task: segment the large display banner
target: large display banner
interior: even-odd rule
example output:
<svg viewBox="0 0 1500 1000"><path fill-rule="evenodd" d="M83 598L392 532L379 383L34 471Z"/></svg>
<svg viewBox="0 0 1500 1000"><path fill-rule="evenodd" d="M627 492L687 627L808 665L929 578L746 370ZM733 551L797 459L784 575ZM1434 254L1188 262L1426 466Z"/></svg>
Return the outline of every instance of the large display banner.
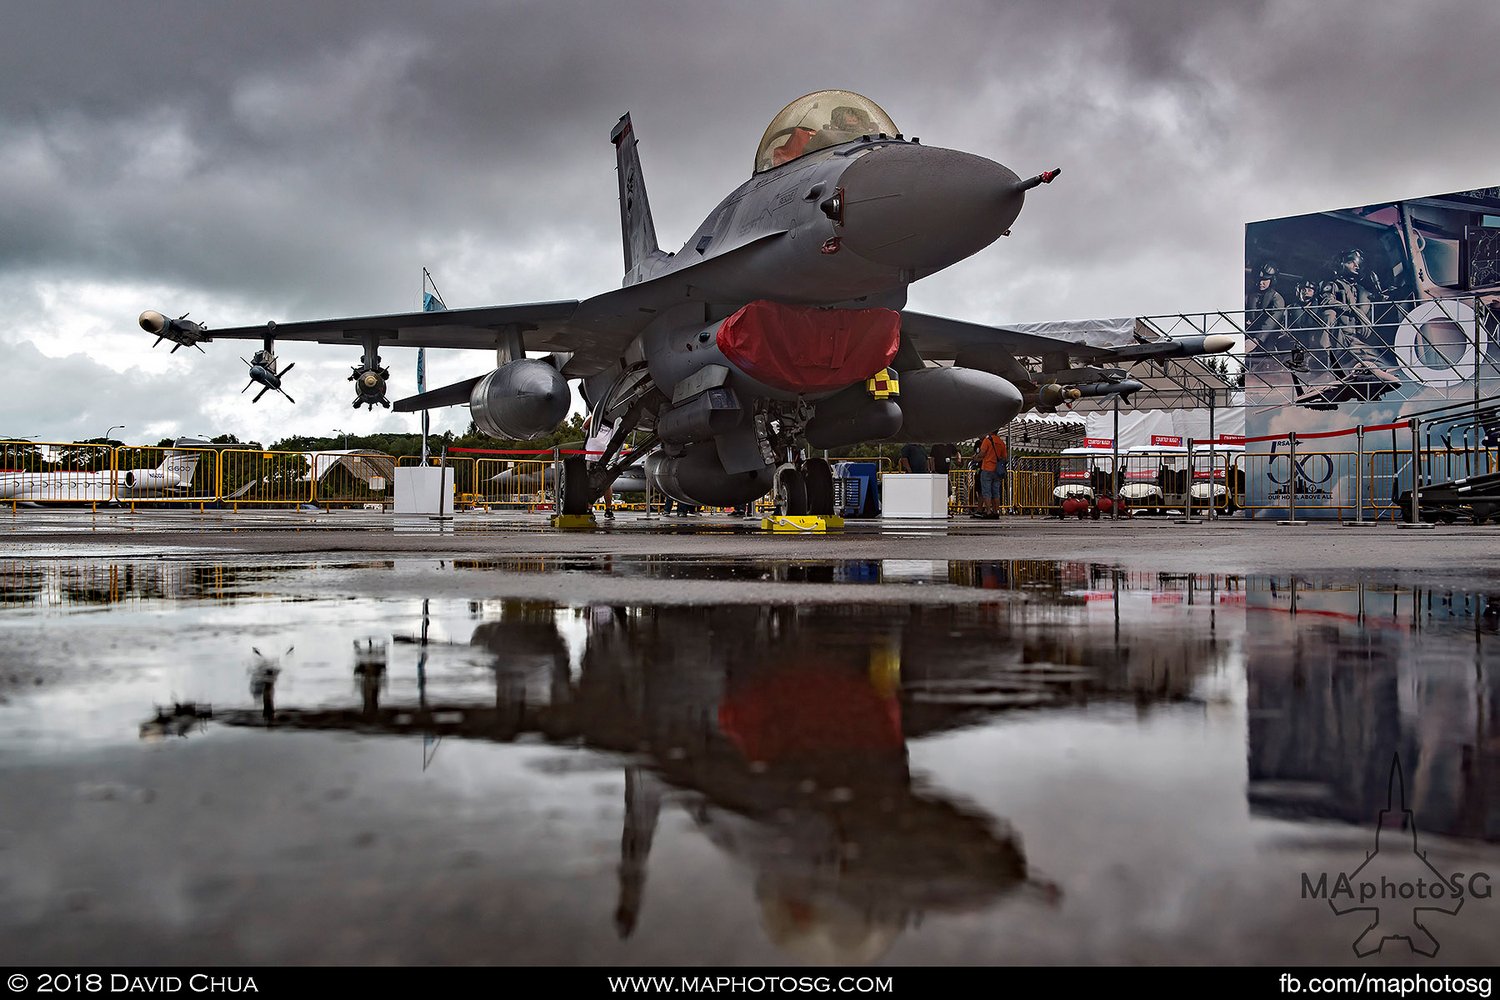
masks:
<svg viewBox="0 0 1500 1000"><path fill-rule="evenodd" d="M1253 437L1395 423L1408 413L1500 392L1500 348L1496 312L1500 307L1500 188L1487 188L1253 223L1246 226L1246 434ZM1353 459L1291 459L1283 442L1251 444L1247 464L1246 507L1252 515L1280 516L1291 491L1301 513L1351 514L1355 492ZM1385 503L1410 484L1410 464L1391 457L1373 484L1367 463L1366 501ZM1323 452L1356 451L1353 437L1324 439L1303 448ZM1388 435L1366 443L1367 451L1407 442Z"/></svg>

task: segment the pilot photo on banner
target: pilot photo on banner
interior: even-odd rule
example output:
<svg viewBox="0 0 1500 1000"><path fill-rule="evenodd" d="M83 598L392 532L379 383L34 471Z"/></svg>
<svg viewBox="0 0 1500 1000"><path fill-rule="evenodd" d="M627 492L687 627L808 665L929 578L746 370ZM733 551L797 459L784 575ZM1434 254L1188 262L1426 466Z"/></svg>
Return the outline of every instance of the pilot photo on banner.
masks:
<svg viewBox="0 0 1500 1000"><path fill-rule="evenodd" d="M1247 434L1251 437L1310 433L1395 423L1408 414L1490 395L1500 389L1500 349L1496 349L1496 310L1500 294L1500 188L1487 188L1252 223L1246 226L1245 298ZM1352 461L1289 459L1285 440L1254 443L1251 450L1276 456L1250 463L1247 504L1264 516L1283 516L1289 496L1307 516L1350 514L1356 493ZM1410 471L1387 459L1367 482L1365 506L1389 504L1401 489L1410 489ZM1322 439L1319 452L1356 452L1354 437ZM1386 435L1366 442L1366 451L1409 447L1409 440Z"/></svg>

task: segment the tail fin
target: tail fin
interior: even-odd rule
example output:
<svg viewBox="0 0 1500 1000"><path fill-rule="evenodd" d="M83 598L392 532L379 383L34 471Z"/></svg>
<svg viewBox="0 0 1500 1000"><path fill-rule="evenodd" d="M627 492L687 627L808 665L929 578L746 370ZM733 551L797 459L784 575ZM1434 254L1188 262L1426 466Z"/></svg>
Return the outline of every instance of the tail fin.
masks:
<svg viewBox="0 0 1500 1000"><path fill-rule="evenodd" d="M610 133L611 142L616 146L625 270L627 284L642 278L639 270L646 261L662 256L658 243L642 174L630 117L627 112Z"/></svg>
<svg viewBox="0 0 1500 1000"><path fill-rule="evenodd" d="M177 477L184 486L191 482L202 452L197 449L210 445L207 441L191 438L179 438L175 443L174 448L167 451L163 461L156 471ZM195 450L180 450L190 448Z"/></svg>
<svg viewBox="0 0 1500 1000"><path fill-rule="evenodd" d="M199 451L186 449L209 444L208 442L189 438L179 438L167 452L161 464L153 470L132 469L124 472L123 485L132 497L138 496L161 495L190 488L200 455Z"/></svg>

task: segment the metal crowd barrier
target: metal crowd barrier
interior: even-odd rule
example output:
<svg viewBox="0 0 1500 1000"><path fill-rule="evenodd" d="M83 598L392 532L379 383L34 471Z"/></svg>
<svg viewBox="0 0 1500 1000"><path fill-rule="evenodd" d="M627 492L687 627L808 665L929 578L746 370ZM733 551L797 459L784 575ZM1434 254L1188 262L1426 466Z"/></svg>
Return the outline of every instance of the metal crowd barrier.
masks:
<svg viewBox="0 0 1500 1000"><path fill-rule="evenodd" d="M35 442L23 440L0 442L0 501L35 503L66 503L70 504L108 502L113 499L116 480L113 449L109 445L62 442Z"/></svg>
<svg viewBox="0 0 1500 1000"><path fill-rule="evenodd" d="M218 499L237 509L242 505L299 505L312 503L314 479L309 455L299 452L281 452L256 449L226 449L219 453L219 476Z"/></svg>
<svg viewBox="0 0 1500 1000"><path fill-rule="evenodd" d="M507 459L485 458L474 461L474 505L486 507L523 507L531 511L551 507L554 476L552 458L529 457L522 459Z"/></svg>
<svg viewBox="0 0 1500 1000"><path fill-rule="evenodd" d="M395 460L388 455L372 452L328 452L311 454L313 502L321 506L357 506L367 508L382 508L394 502L394 484Z"/></svg>
<svg viewBox="0 0 1500 1000"><path fill-rule="evenodd" d="M82 504L168 505L285 506L307 504L383 507L393 501L395 458L379 453L311 453L245 448L158 446L117 446L56 442L0 441L0 503L77 505Z"/></svg>
<svg viewBox="0 0 1500 1000"><path fill-rule="evenodd" d="M132 504L193 503L204 504L218 500L219 467L217 449L201 447L189 448L170 446L122 446L112 450L115 473L115 498L118 502Z"/></svg>
<svg viewBox="0 0 1500 1000"><path fill-rule="evenodd" d="M1500 455L1480 429L1428 423L1415 416L1394 424L1253 440L1271 444L1270 451L1247 452L1192 442L1191 450L1120 451L1118 476L1111 474L1113 453L1013 457L1004 488L1003 510L1014 514L1050 516L1068 493L1101 496L1121 492L1131 515L1158 514L1204 510L1211 493L1215 513L1286 514L1295 523L1298 512L1324 511L1347 521L1414 520L1397 502L1405 494L1415 503L1424 487L1500 471ZM420 464L420 458L369 453L309 453L243 448L102 445L61 442L4 441L0 443L0 503L77 504L284 506L305 504L383 506L392 502L395 467ZM556 455L527 449L447 457L459 507L551 508ZM949 471L950 514L978 510L978 472L965 465ZM892 468L889 459L830 458L877 464L877 479ZM1325 452L1310 444L1325 438L1356 445ZM625 504L616 497L615 508L648 510L647 504ZM769 509L771 498L762 498L755 508ZM1387 447L1366 447L1369 436Z"/></svg>

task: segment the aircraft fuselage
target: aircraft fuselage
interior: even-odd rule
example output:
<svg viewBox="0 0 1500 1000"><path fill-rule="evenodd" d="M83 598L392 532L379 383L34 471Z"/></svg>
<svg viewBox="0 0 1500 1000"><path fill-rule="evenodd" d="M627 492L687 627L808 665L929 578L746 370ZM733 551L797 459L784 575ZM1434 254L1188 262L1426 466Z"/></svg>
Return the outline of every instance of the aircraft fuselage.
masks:
<svg viewBox="0 0 1500 1000"><path fill-rule="evenodd" d="M831 147L752 177L723 200L677 253L642 259L626 277L626 284L679 271L760 240L728 273L717 273L702 286L716 301L741 304L760 299L808 305L859 304L857 300L879 298L879 304L900 308L907 284L971 256L1005 234L1019 214L1025 197L1018 176L1003 165L976 155L902 140L873 138Z"/></svg>

